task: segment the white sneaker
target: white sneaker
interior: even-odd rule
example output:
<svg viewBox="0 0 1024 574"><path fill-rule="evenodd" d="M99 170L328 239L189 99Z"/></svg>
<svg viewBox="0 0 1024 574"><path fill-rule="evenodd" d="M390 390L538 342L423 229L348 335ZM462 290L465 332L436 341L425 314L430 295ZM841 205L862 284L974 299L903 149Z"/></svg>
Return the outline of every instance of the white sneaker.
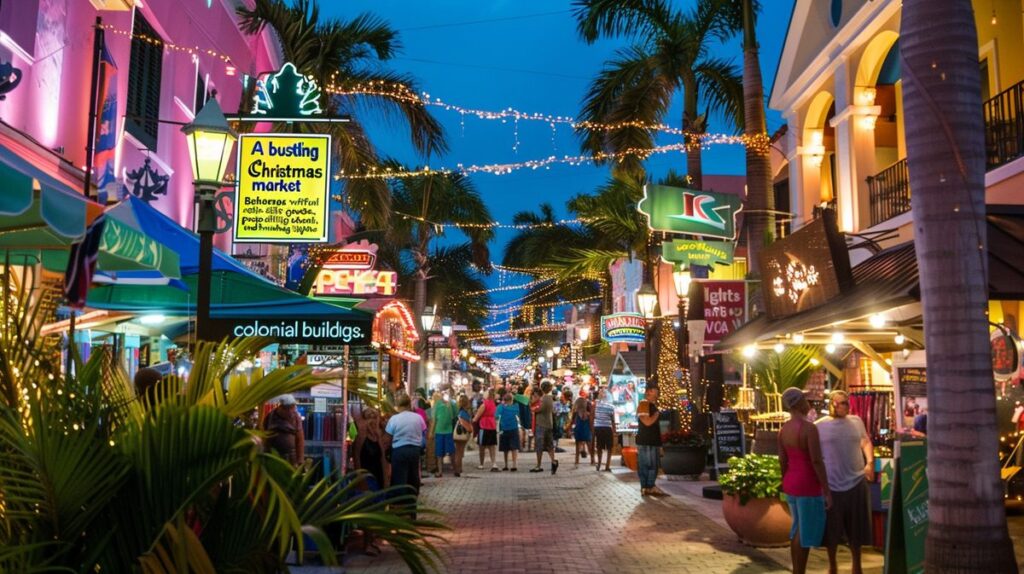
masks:
<svg viewBox="0 0 1024 574"><path fill-rule="evenodd" d="M485 470L486 467L483 465L478 465L476 468L479 470Z"/></svg>

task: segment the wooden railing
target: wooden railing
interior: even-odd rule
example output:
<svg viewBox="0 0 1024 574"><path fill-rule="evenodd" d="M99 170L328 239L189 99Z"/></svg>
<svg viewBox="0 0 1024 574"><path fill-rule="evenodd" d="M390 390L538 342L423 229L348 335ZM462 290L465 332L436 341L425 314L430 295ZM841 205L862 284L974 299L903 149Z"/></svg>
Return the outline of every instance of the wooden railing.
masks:
<svg viewBox="0 0 1024 574"><path fill-rule="evenodd" d="M903 159L875 175L867 178L869 189L870 217L870 226L874 226L910 210L910 190L906 159Z"/></svg>
<svg viewBox="0 0 1024 574"><path fill-rule="evenodd" d="M991 170L1010 162L1024 155L1024 81L1015 85L984 102L983 111L985 126L986 156L987 160L986 170Z"/></svg>

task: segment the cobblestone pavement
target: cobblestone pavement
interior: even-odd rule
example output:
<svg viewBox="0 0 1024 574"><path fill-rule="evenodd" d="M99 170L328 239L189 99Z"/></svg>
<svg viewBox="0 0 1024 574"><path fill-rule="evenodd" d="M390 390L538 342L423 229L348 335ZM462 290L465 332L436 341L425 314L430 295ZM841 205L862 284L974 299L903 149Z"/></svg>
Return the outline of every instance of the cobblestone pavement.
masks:
<svg viewBox="0 0 1024 574"><path fill-rule="evenodd" d="M621 467L615 473L597 472L588 463L575 470L565 457L557 475L527 473L529 465L520 465L519 472L490 473L471 469L460 478L427 479L422 494L424 504L445 512L453 529L449 536L447 572L465 573L527 572L541 574L658 572L663 573L755 573L787 571L761 551L740 544L731 532L674 497L658 499L641 497L634 473ZM409 572L393 552L386 551L376 559L357 555L346 561L346 571L382 574Z"/></svg>

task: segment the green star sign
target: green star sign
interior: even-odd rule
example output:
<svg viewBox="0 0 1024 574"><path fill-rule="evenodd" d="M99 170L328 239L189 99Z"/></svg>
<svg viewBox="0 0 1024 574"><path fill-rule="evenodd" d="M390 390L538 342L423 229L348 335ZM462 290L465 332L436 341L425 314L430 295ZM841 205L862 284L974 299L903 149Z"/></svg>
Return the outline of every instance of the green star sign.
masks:
<svg viewBox="0 0 1024 574"><path fill-rule="evenodd" d="M266 116L267 120L297 121L306 120L313 116L323 115L320 103L321 92L314 78L300 74L291 62L284 64L278 72L258 81L256 93L251 114L255 116Z"/></svg>
<svg viewBox="0 0 1024 574"><path fill-rule="evenodd" d="M668 262L689 265L711 266L717 264L727 265L733 263L734 249L734 243L725 241L683 240L678 239L662 242L662 258Z"/></svg>
<svg viewBox="0 0 1024 574"><path fill-rule="evenodd" d="M648 217L650 229L658 231L713 237L732 240L736 237L736 216L742 209L741 199L735 195L654 185L645 185L644 190L645 196L638 204L639 211Z"/></svg>

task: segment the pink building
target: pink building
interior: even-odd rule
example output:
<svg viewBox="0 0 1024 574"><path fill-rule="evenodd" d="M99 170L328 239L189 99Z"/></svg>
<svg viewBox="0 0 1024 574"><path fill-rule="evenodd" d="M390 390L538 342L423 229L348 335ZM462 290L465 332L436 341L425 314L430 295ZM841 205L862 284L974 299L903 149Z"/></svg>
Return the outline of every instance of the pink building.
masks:
<svg viewBox="0 0 1024 574"><path fill-rule="evenodd" d="M281 67L279 43L270 31L251 37L239 31L236 7L253 5L252 0L177 0L173 1L91 0L20 0L0 4L0 65L10 64L21 73L12 71L0 82L17 83L0 103L0 152L20 156L76 189L81 189L86 156L89 92L96 18L102 18L106 47L116 67L116 111L114 169L117 182L187 228L193 228L193 185L186 141L180 130L213 93L227 114L238 110L245 84L260 73ZM228 247L230 232L217 237L221 248Z"/></svg>

